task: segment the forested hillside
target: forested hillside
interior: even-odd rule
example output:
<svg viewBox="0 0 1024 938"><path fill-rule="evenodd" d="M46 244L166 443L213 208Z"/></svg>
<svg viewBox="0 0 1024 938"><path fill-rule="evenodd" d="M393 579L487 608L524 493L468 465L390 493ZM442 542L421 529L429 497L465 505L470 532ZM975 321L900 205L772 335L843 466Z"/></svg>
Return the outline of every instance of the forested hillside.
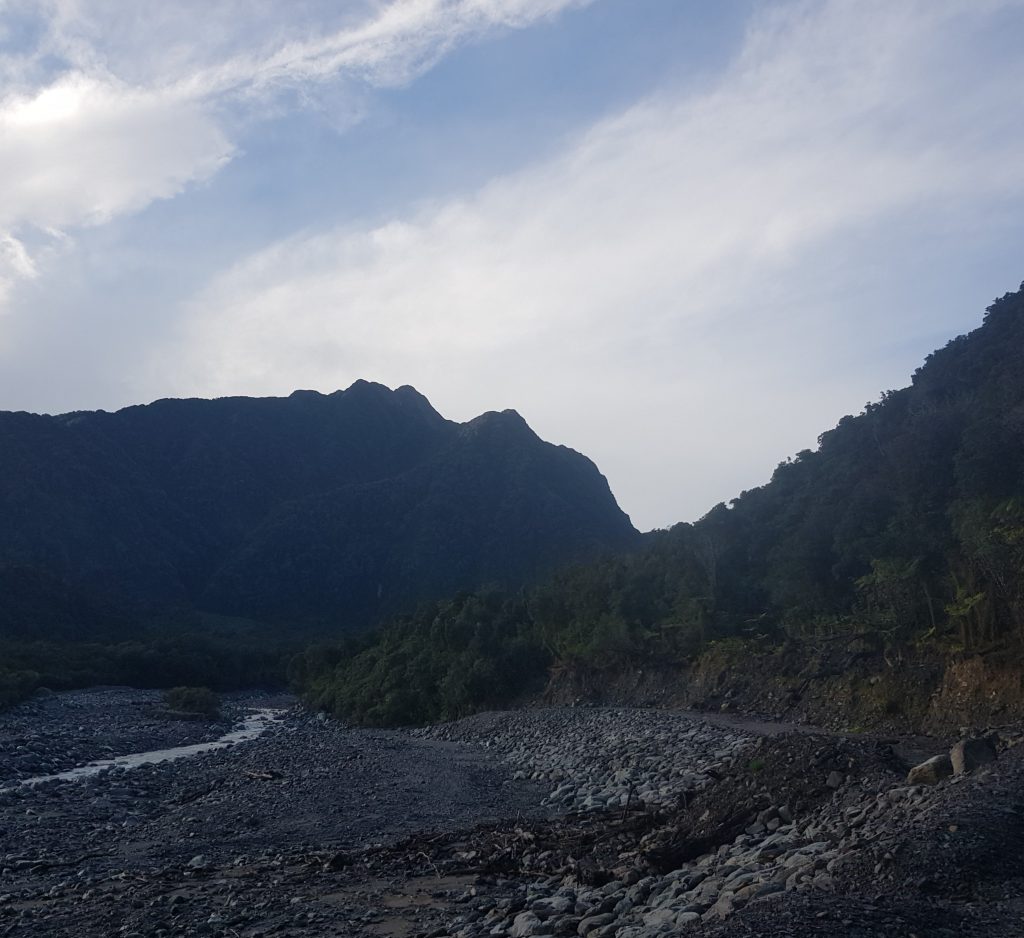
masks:
<svg viewBox="0 0 1024 938"><path fill-rule="evenodd" d="M362 381L331 395L300 391L285 399L166 400L113 413L89 412L52 416L0 412L0 707L45 686L56 689L106 683L160 686L191 683L227 688L284 684L284 661L315 633L357 631L419 603L492 582L511 589L572 561L635 545L639 538L595 466L578 452L541 441L516 412L489 413L462 425L444 419L410 386L394 390Z"/></svg>
<svg viewBox="0 0 1024 938"><path fill-rule="evenodd" d="M803 451L780 465L769 483L713 508L702 520L649 535L645 548L565 570L538 587L509 593L486 591L427 605L363 641L310 649L293 663L293 677L314 704L366 722L407 722L451 716L502 703L543 684L551 668L620 668L629 663L683 663L721 639L751 639L770 644L801 636L847 632L869 638L880 649L916 645L946 652L1004 649L1016 655L1024 643L1024 288L993 303L981 327L929 356L908 387L891 393L821 436L817 451Z"/></svg>
<svg viewBox="0 0 1024 938"><path fill-rule="evenodd" d="M94 412L49 416L0 412L0 638L73 640L133 636L142 621L208 612L286 626L357 629L423 601L491 582L514 587L568 562L633 545L638 537L593 463L572 450L542 442L515 411L486 414L464 425L445 420L412 388L389 389L362 381L331 395L302 391L282 399L165 400L112 413Z"/></svg>

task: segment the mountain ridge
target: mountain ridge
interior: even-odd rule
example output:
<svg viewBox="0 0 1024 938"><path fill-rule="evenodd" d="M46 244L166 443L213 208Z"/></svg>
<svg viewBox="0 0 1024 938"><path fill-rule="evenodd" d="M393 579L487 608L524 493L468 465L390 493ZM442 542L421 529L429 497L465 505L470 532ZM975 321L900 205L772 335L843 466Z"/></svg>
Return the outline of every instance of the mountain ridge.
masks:
<svg viewBox="0 0 1024 938"><path fill-rule="evenodd" d="M25 582L51 578L86 607L108 605L130 617L179 607L266 620L360 627L418 601L496 581L512 587L567 561L630 545L638 536L594 464L576 451L542 441L515 411L489 412L463 424L445 419L418 390L360 381L330 394L298 390L287 397L170 398L113 411L75 411L59 415L0 412L0 568L35 572ZM0 630L30 634L41 629L5 621L0 611ZM286 539L289 552L275 547L275 536ZM416 564L410 550L430 549ZM404 587L401 577L420 570Z"/></svg>

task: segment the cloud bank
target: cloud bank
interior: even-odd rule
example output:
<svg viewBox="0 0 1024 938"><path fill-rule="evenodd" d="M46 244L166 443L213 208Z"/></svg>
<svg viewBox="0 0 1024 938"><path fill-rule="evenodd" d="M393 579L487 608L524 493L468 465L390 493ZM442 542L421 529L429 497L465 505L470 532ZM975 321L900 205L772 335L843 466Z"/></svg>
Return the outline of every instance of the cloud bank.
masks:
<svg viewBox="0 0 1024 938"><path fill-rule="evenodd" d="M314 231L270 246L220 276L193 300L167 387L181 393L285 393L297 385L331 390L359 377L417 385L450 414L465 418L478 402L520 408L542 433L565 439L596 458L642 527L695 516L686 495L667 505L665 490L688 491L691 468L701 460L726 498L751 478L750 451L785 454L808 444L808 426L822 431L850 406L863 404L863 384L823 375L866 331L884 344L886 321L856 306L871 294L868 278L887 283L903 237L922 242L976 227L992 202L1024 195L1024 130L1018 119L1024 62L1010 50L989 54L1001 17L1020 9L1019 1L834 2L771 5L751 24L740 54L717 82L697 91L668 89L594 126L558 155L454 200L422 206L381 226ZM385 54L377 72L377 41L363 36L354 44L376 81L402 80L403 69L445 45L440 37L408 60ZM265 72L268 81L294 67L312 76L314 63L352 62L348 47L288 52ZM465 4L466 23L552 14L556 4ZM716 487L706 477L695 486L702 498ZM383 35L403 35L404 26L391 24Z"/></svg>

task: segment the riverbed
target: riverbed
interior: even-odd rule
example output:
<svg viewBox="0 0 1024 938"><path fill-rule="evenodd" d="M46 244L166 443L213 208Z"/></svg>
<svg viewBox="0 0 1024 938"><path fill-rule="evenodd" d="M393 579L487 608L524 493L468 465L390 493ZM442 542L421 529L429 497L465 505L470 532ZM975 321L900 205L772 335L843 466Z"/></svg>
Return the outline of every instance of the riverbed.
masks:
<svg viewBox="0 0 1024 938"><path fill-rule="evenodd" d="M19 780L19 785L32 787L57 783L83 781L101 773L130 771L148 765L156 765L217 751L241 743L258 739L272 726L282 720L286 710L279 708L263 707L249 709L231 729L212 741L188 744L116 756L106 759L97 760L57 773L27 777Z"/></svg>
<svg viewBox="0 0 1024 938"><path fill-rule="evenodd" d="M272 933L286 921L291 934L358 934L372 908L372 884L349 900L364 911L347 913L325 932L321 909L294 931L294 919L322 900L292 901L309 890L307 857L371 849L420 831L444 829L507 817L545 815L543 785L520 779L479 747L385 731L354 730L281 705L289 701L253 696L228 698L225 707L237 724L152 723L158 694L123 690L70 694L67 700L35 702L0 717L0 739L36 739L37 758L65 767L70 758L57 752L63 739L73 752L95 752L81 743L98 737L115 750L97 771L96 766L72 766L37 785L27 773L7 778L0 796L0 934L74 936ZM229 915L255 930L241 932L212 927L213 908L167 904L167 884L205 896L215 881L218 911L224 894L246 893L245 908ZM297 862L303 875L288 889L279 888L286 867ZM140 741L160 740L160 748L135 750Z"/></svg>
<svg viewBox="0 0 1024 938"><path fill-rule="evenodd" d="M652 938L669 933L722 936L889 935L959 933L1017 937L1024 913L1023 889L1014 884L1024 825L1020 796L1024 747L1008 748L995 767L930 789L907 785L887 743L875 740L785 732L783 727L674 711L572 708L491 713L420 731L353 729L260 694L225 699L226 721L201 725L159 719L157 693L110 688L33 701L0 717L0 751L9 766L0 800L0 938L168 938L172 936L344 938L543 938ZM54 766L67 775L32 785L29 764Z"/></svg>

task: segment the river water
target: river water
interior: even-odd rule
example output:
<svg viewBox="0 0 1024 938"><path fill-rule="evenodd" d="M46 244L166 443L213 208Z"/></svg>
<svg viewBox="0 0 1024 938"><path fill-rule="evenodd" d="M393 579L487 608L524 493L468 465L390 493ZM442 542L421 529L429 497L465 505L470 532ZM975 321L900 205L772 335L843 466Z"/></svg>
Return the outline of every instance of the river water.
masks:
<svg viewBox="0 0 1024 938"><path fill-rule="evenodd" d="M22 779L19 784L32 786L55 781L75 781L85 779L108 770L127 770L144 765L173 761L224 748L257 738L282 719L286 710L271 708L261 708L250 711L245 718L230 731L216 740L166 749L124 755L109 759L96 761L59 773Z"/></svg>

